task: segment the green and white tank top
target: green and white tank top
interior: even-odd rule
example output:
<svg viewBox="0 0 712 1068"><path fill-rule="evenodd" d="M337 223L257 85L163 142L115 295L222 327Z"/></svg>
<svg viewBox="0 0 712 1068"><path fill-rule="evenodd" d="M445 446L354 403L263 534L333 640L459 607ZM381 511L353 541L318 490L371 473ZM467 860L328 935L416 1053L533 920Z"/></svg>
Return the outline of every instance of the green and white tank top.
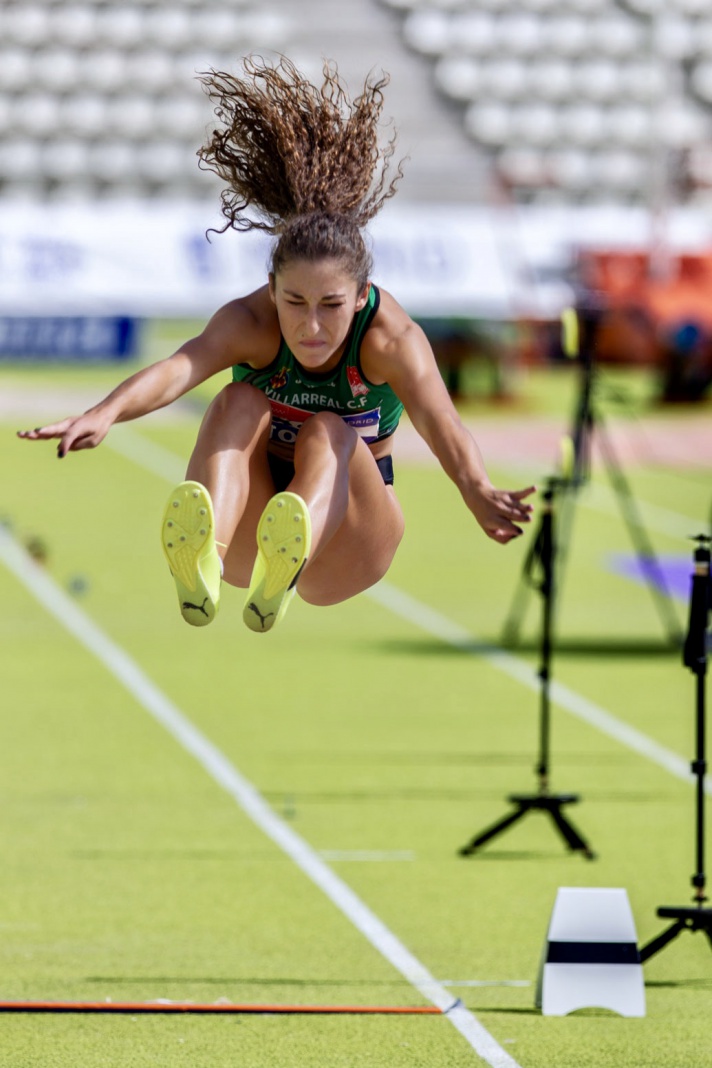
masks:
<svg viewBox="0 0 712 1068"><path fill-rule="evenodd" d="M255 369L244 363L233 366L233 380L252 384L268 397L272 411L272 422L270 439L288 447L293 445L300 428L312 414L331 410L354 428L367 444L382 440L394 433L403 410L403 404L388 384L375 385L366 378L360 363L360 350L363 339L379 307L381 293L371 284L368 300L364 308L356 313L341 359L336 367L324 374L304 369L282 338L277 356L267 367Z"/></svg>

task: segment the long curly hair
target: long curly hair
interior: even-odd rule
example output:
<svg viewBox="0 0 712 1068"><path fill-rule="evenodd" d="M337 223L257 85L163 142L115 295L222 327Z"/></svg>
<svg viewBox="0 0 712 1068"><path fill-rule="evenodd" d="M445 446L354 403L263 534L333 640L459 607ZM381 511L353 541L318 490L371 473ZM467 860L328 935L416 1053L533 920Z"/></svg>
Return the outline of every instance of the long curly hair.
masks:
<svg viewBox="0 0 712 1068"><path fill-rule="evenodd" d="M266 231L279 237L272 259L273 271L294 259L316 260L330 255L348 265L359 282L370 272L370 259L360 231L395 192L403 167L389 180L391 159L395 150L395 131L384 146L379 145L380 120L388 75L366 79L362 93L352 101L334 63L324 63L322 87L315 86L283 55L274 66L252 55L244 60L242 77L212 70L199 76L205 90L214 103L219 125L198 152L202 168L216 173L227 185L220 196L226 229Z"/></svg>

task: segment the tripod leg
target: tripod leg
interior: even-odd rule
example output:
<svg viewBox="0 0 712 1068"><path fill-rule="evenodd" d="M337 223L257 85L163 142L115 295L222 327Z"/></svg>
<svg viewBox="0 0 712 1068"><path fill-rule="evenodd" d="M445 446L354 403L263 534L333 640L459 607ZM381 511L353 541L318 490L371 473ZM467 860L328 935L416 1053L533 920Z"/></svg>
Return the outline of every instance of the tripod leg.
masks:
<svg viewBox="0 0 712 1068"><path fill-rule="evenodd" d="M685 929L686 925L685 920L678 920L655 938L640 949L640 959L642 963L661 950L675 938L679 933Z"/></svg>
<svg viewBox="0 0 712 1068"><path fill-rule="evenodd" d="M591 860L595 859L595 855L589 846L567 818L562 812L559 807L553 807L549 810L554 822L563 836L570 849L583 852L587 859Z"/></svg>
<svg viewBox="0 0 712 1068"><path fill-rule="evenodd" d="M525 815L528 806L522 805L513 812L503 818L486 830L471 840L469 844L463 847L459 850L459 854L463 856L470 855L486 842L503 832Z"/></svg>
<svg viewBox="0 0 712 1068"><path fill-rule="evenodd" d="M612 446L599 416L597 420L602 454L608 477L618 501L622 516L637 555L644 576L671 644L680 645L682 637L678 620L671 606L671 598L664 575L644 526L628 482L616 457Z"/></svg>

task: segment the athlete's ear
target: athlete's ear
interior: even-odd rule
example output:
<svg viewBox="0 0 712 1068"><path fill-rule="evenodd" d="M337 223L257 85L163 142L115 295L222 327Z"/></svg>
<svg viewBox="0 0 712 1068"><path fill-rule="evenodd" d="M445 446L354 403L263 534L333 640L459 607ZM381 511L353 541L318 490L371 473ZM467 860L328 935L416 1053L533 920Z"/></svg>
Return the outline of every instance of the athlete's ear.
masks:
<svg viewBox="0 0 712 1068"><path fill-rule="evenodd" d="M369 281L364 288L364 289L357 299L355 309L357 312L363 309L367 303L370 292L371 284Z"/></svg>
<svg viewBox="0 0 712 1068"><path fill-rule="evenodd" d="M269 295L272 302L276 304L275 281L275 276L273 272L270 272L268 276Z"/></svg>

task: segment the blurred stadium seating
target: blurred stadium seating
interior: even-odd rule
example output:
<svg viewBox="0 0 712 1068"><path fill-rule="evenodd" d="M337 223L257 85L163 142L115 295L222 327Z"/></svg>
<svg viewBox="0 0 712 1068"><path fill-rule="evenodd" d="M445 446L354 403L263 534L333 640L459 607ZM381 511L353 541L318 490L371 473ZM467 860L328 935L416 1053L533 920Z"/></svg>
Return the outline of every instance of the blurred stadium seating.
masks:
<svg viewBox="0 0 712 1068"><path fill-rule="evenodd" d="M649 202L652 181L664 181L675 200L707 200L712 182L709 147L712 142L712 31L707 0L381 0L400 15L403 38L411 49L429 59L435 89L460 108L465 133L488 154L501 183L518 201L579 203L603 198L622 203Z"/></svg>
<svg viewBox="0 0 712 1068"><path fill-rule="evenodd" d="M67 0L0 0L0 197L51 200L139 197L215 198L217 179L197 168L196 151L213 116L211 104L203 93L195 73L212 68L237 71L241 57L252 51L269 56L281 51L291 56L307 74L319 78L324 58L336 60L356 93L370 70L386 69L394 76L384 117L397 116L399 132L405 131L403 154L412 156L406 198L476 200L483 155L468 141L450 107L433 91L424 60L411 52L401 38L399 21L375 0L363 0L346 8L323 0L306 0L297 6L290 0Z"/></svg>
<svg viewBox="0 0 712 1068"><path fill-rule="evenodd" d="M706 200L712 187L712 29L705 0L362 0L347 7L317 0L233 0L0 0L0 196L73 197L122 196L214 196L215 180L198 169L195 153L212 113L195 75L209 66L234 70L246 52L286 52L311 74L318 75L323 57L333 58L355 78L380 65L393 75L386 111L397 118L403 151L412 157L403 195L412 199L481 202L490 195L489 174L499 188L521 202L581 203L603 199L620 203L650 201L651 175L662 169L677 199Z"/></svg>

